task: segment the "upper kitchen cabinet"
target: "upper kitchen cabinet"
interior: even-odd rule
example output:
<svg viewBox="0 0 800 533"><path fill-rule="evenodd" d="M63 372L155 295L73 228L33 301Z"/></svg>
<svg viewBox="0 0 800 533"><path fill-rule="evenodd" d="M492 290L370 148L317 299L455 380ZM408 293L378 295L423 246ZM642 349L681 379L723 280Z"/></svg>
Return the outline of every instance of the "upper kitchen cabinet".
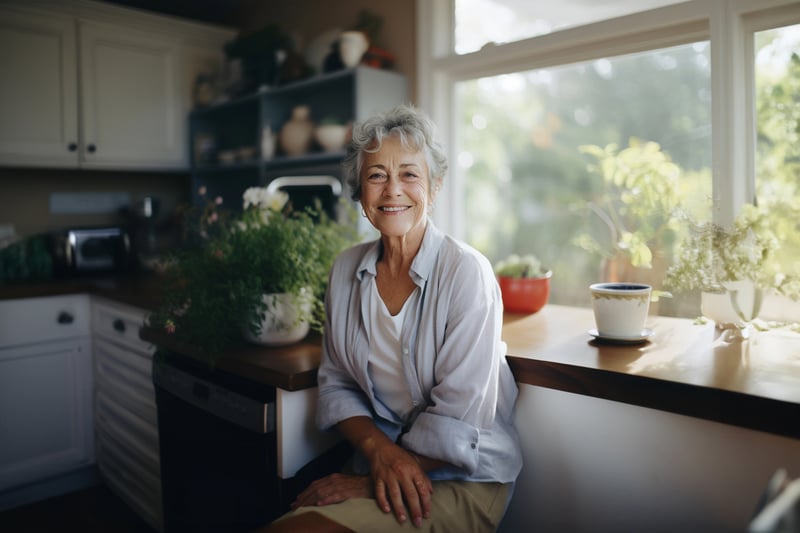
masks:
<svg viewBox="0 0 800 533"><path fill-rule="evenodd" d="M180 53L180 42L176 39L108 24L81 22L79 26L80 40L81 90L80 106L82 122L82 148L80 156L83 166L158 167L180 167L183 163L183 113L179 83Z"/></svg>
<svg viewBox="0 0 800 533"><path fill-rule="evenodd" d="M219 72L224 60L223 44L236 36L234 31L87 1L68 2L37 2L33 9L20 2L0 2L0 42L9 53L0 58L4 81L0 88L0 112L4 117L0 130L0 164L14 166L155 170L188 168L186 117L191 107L194 80L198 74Z"/></svg>
<svg viewBox="0 0 800 533"><path fill-rule="evenodd" d="M78 112L76 27L73 19L54 15L18 13L0 5L0 45L6 52L0 56L0 71L2 78L0 85L0 115L4 118L0 122L0 163L7 165L76 166L78 159Z"/></svg>

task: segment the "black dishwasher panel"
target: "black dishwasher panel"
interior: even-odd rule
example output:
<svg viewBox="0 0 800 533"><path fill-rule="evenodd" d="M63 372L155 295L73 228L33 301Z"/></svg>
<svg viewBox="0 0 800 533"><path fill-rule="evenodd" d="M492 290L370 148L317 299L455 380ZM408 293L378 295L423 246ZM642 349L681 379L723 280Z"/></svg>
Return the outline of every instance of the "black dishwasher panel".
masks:
<svg viewBox="0 0 800 533"><path fill-rule="evenodd" d="M277 443L274 419L275 392L273 388L244 381L237 383L237 377L158 352L154 358L153 370L158 416L165 532L229 532L250 531L271 521L287 509L277 471Z"/></svg>

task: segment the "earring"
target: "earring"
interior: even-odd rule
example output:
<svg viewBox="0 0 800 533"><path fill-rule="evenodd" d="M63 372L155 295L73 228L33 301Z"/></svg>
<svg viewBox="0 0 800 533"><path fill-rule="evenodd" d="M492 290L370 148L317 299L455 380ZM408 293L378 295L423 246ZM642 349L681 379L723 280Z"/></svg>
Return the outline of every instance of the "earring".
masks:
<svg viewBox="0 0 800 533"><path fill-rule="evenodd" d="M367 216L365 211L362 207L361 213L362 217L366 218Z"/></svg>

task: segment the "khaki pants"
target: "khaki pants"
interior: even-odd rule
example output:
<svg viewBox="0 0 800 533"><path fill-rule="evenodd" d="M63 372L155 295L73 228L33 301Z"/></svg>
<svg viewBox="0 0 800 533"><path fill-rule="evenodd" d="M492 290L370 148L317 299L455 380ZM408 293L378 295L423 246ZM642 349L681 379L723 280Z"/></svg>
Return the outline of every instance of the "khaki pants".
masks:
<svg viewBox="0 0 800 533"><path fill-rule="evenodd" d="M310 506L299 508L280 518L284 518L307 512L316 512L358 533L364 533L402 531L418 531L436 533L452 532L457 533L465 533L492 532L496 530L505 512L512 484L454 481L433 481L434 488L431 500L431 518L423 520L422 527L418 529L408 520L403 524L398 524L394 514L381 512L373 498L355 498L336 504L325 506Z"/></svg>

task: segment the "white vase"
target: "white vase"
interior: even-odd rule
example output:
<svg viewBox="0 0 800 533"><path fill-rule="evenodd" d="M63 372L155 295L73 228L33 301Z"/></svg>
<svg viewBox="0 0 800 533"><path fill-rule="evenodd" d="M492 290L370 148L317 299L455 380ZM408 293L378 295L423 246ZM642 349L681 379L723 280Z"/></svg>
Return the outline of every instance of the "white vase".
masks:
<svg viewBox="0 0 800 533"><path fill-rule="evenodd" d="M298 342L306 336L311 328L308 320L301 320L301 316L309 316L311 309L311 301L306 294L297 295L290 293L272 293L261 296L267 307L260 331L254 335L246 325L241 329L245 340L256 344L268 346L282 346Z"/></svg>
<svg viewBox="0 0 800 533"><path fill-rule="evenodd" d="M724 283L726 291L721 293L702 292L701 297L701 311L704 316L714 321L718 329L743 329L748 323L757 318L761 308L762 298L762 290L756 287L750 279Z"/></svg>
<svg viewBox="0 0 800 533"><path fill-rule="evenodd" d="M360 63L363 56L369 47L369 42L366 35L360 31L344 31L339 38L339 52L342 63L347 67L351 68L356 66Z"/></svg>

